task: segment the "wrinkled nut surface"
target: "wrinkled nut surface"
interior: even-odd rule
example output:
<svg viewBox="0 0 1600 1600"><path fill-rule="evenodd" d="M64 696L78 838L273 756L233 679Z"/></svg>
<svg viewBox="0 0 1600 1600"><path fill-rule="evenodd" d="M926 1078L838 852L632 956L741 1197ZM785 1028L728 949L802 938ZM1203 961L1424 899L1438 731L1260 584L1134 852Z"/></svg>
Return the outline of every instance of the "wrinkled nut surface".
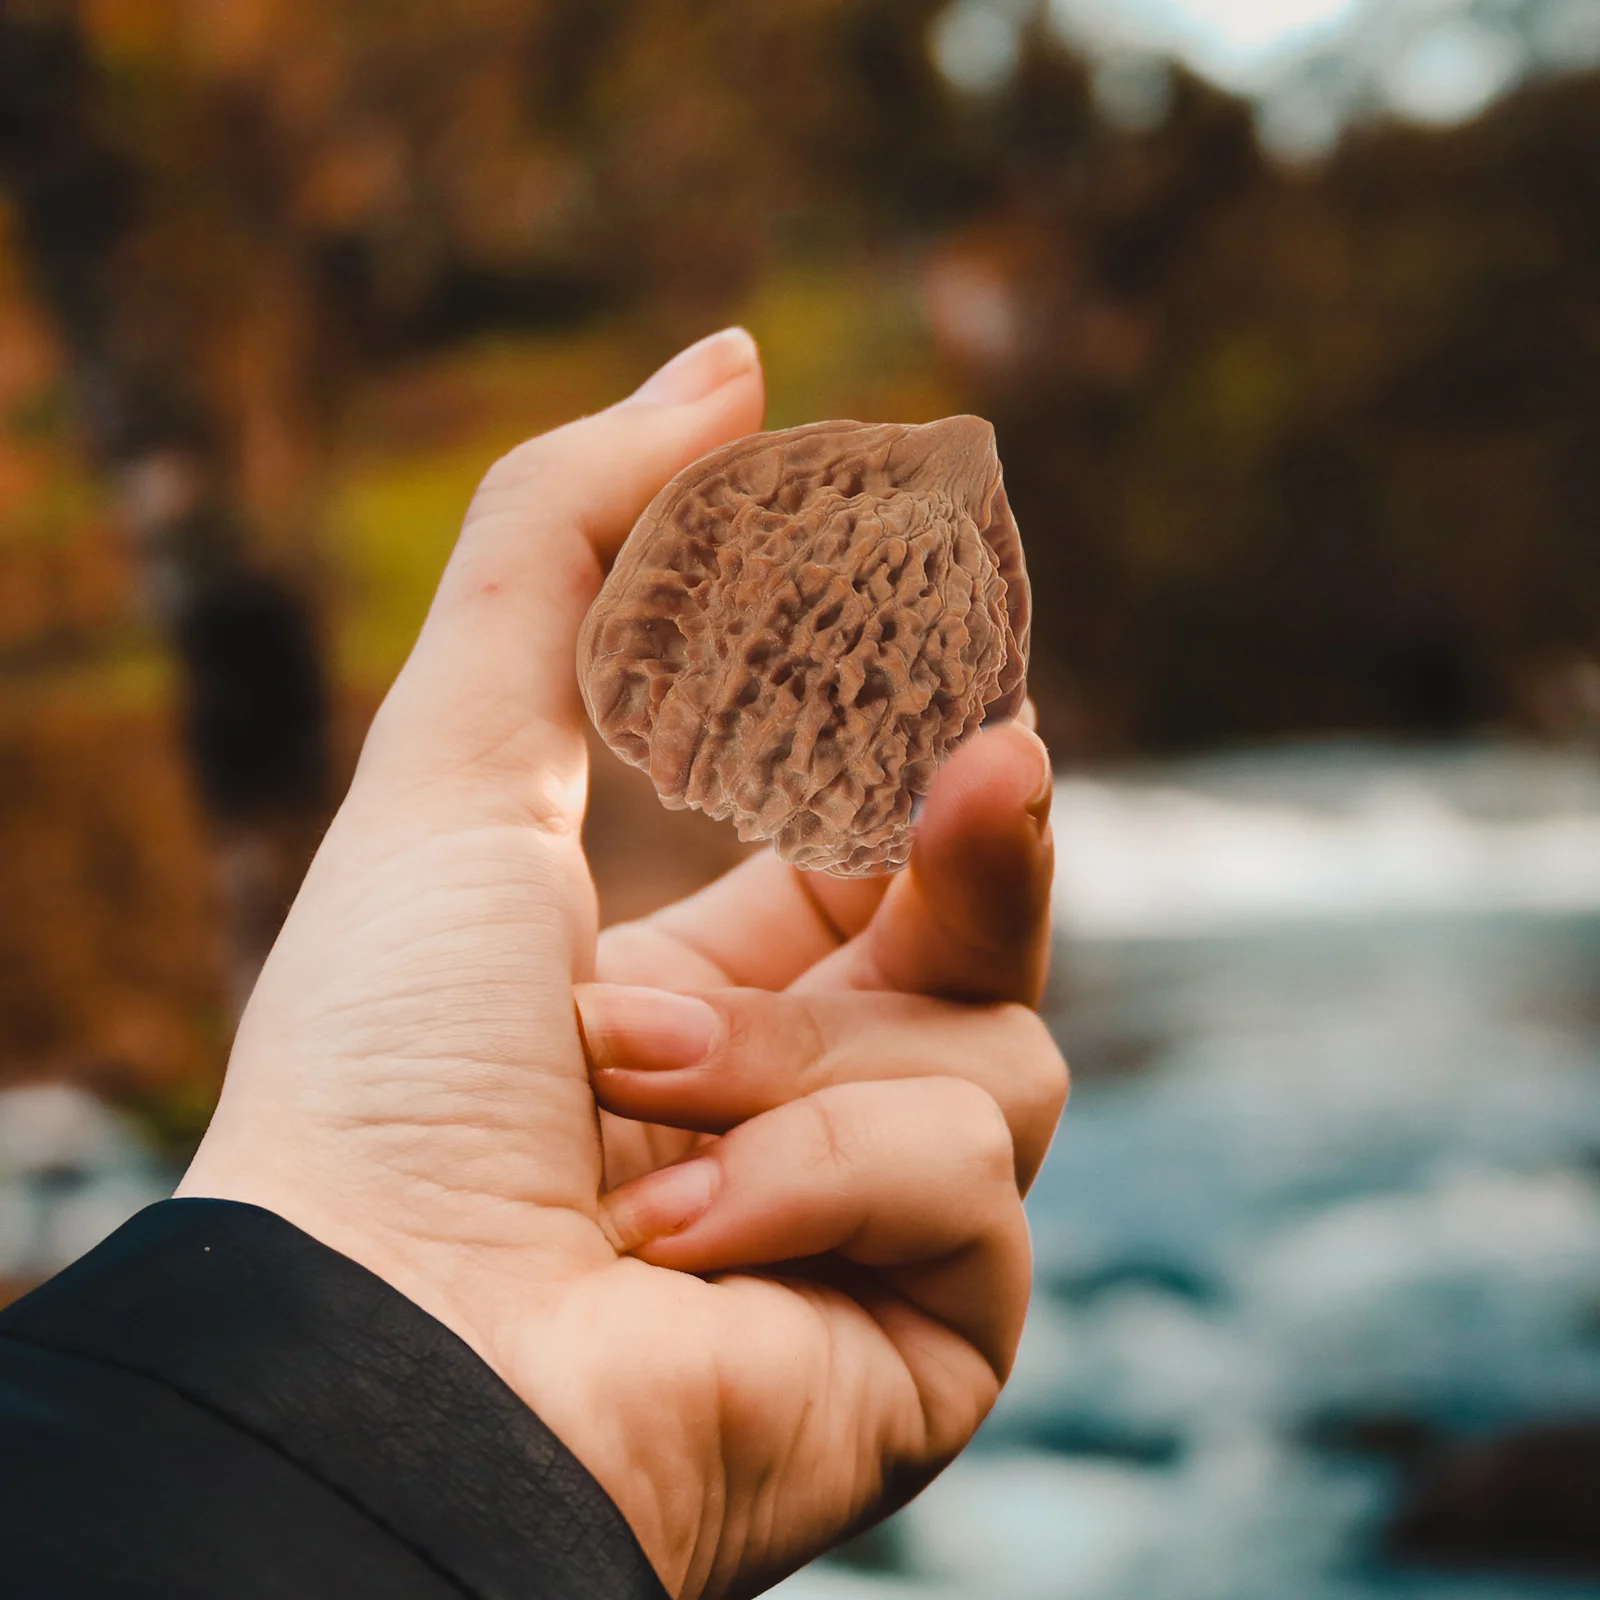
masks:
<svg viewBox="0 0 1600 1600"><path fill-rule="evenodd" d="M895 869L909 860L914 809L946 757L985 721L1014 717L1024 700L1031 600L1020 538L1006 499L991 426L965 415L922 426L828 422L747 438L716 450L681 473L653 501L632 532L581 629L578 678L591 717L612 750L649 773L664 804L732 820L743 840L770 839L788 863L841 876L863 876Z"/></svg>

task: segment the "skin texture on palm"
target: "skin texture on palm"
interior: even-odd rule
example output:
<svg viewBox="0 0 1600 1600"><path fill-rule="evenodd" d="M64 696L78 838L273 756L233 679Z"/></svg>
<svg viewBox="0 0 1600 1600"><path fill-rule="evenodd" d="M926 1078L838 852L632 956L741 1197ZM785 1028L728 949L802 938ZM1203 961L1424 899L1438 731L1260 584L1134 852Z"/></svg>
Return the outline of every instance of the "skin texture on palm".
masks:
<svg viewBox="0 0 1600 1600"><path fill-rule="evenodd" d="M605 566L645 503L683 464L760 423L762 383L752 344L737 332L693 348L626 403L519 448L485 478L416 649L375 721L348 799L326 838L245 1013L218 1112L180 1192L263 1204L376 1272L458 1333L554 1428L617 1501L673 1594L751 1594L848 1530L892 1507L946 1462L991 1405L1019 1334L1029 1280L1020 1191L1053 1127L1066 1079L1055 1049L1023 1011L1043 978L1049 879L1048 764L1036 737L1018 725L983 734L953 758L929 799L910 868L887 884L806 879L771 858L751 862L683 905L597 938L593 888L579 843L586 758L572 650ZM680 1072L641 1065L661 1033L604 1016L617 983L705 994L726 1030L720 1063Z"/></svg>

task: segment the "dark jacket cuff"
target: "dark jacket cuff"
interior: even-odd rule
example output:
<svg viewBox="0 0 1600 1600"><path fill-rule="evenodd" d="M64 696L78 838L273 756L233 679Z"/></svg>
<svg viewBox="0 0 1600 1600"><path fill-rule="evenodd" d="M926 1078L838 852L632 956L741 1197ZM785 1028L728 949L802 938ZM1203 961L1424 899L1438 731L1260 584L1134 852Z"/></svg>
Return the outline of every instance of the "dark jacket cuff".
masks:
<svg viewBox="0 0 1600 1600"><path fill-rule="evenodd" d="M351 1502L395 1540L484 1600L664 1600L665 1592L617 1507L566 1447L460 1339L379 1278L266 1210L231 1202L177 1199L149 1208L69 1269L0 1314L0 1335L93 1360L156 1381L237 1428Z"/></svg>

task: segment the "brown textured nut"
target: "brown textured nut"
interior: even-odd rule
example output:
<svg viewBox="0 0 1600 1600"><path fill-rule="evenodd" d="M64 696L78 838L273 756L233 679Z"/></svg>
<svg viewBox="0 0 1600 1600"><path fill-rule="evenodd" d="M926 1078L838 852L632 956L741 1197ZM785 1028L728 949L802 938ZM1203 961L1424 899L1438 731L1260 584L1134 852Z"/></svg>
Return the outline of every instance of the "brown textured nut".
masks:
<svg viewBox="0 0 1600 1600"><path fill-rule="evenodd" d="M980 418L963 416L921 426L828 422L756 436L722 447L679 474L640 517L584 623L578 650L579 680L590 715L611 749L649 773L664 804L732 820L744 840L771 839L786 862L842 876L863 876L899 868L909 859L914 809L946 757L984 722L1015 716L1024 698L1031 603L1020 538L1005 496L992 428Z"/></svg>

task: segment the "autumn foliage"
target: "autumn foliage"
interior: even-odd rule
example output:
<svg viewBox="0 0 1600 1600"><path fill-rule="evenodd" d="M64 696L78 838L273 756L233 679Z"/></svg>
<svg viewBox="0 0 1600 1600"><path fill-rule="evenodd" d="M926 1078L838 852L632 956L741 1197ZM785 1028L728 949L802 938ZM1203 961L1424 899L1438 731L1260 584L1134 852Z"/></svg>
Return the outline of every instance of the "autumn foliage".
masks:
<svg viewBox="0 0 1600 1600"><path fill-rule="evenodd" d="M470 0L12 0L0 19L0 1071L91 1071L148 1085L214 1074L228 1014L332 800L374 698L399 660L478 467L521 434L607 400L680 342L734 318L749 322L769 356L775 425L832 415L909 422L970 410L993 419L1035 582L1034 678L1045 729L1068 759L1323 731L1450 735L1485 728L1591 738L1600 719L1600 80L1579 77L1532 87L1452 133L1370 127L1317 170L1286 172L1261 157L1247 108L1184 78L1160 127L1130 135L1097 119L1083 68L1040 34L1005 91L966 98L940 80L925 50L934 0ZM724 858L704 832L663 851L649 793L600 768L593 835L606 904L629 911L674 887L661 861L698 874Z"/></svg>

